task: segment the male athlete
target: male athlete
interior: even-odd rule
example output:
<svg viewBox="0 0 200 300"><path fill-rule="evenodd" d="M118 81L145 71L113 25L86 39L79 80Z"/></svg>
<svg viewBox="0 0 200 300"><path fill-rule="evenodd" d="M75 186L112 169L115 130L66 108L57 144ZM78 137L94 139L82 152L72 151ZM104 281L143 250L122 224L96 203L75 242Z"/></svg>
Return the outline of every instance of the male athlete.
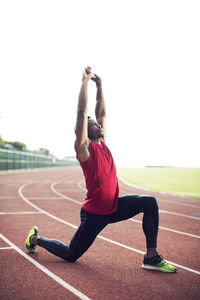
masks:
<svg viewBox="0 0 200 300"><path fill-rule="evenodd" d="M102 81L100 77L92 73L90 67L86 67L83 72L82 82L78 101L77 116L75 132L76 137L75 144L76 155L84 174L87 190L87 194L80 211L80 224L71 241L68 246L59 241L45 238L38 235L38 230L36 226L32 227L29 232L25 244L29 253L35 253L38 245L57 256L69 262L74 262L85 253L88 248L90 247L101 230L108 224L128 219L140 213L143 213L143 230L146 237L146 242L147 252L144 257L142 268L150 270L154 270L171 273L176 272L176 268L165 261L156 251L157 245L157 238L159 218L157 202L155 198L150 196L136 195L129 195L119 196L119 188L115 165L110 151L105 143L105 127L106 111L102 87ZM88 84L91 79L96 83L97 91L95 113L96 117L96 121L87 116L88 98Z"/></svg>

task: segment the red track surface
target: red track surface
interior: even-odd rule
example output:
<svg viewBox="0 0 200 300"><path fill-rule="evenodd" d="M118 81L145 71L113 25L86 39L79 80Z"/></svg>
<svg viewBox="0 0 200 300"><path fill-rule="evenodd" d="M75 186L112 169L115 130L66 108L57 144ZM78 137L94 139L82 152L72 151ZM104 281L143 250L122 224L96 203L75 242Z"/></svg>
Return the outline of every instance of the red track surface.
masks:
<svg viewBox="0 0 200 300"><path fill-rule="evenodd" d="M69 168L0 174L0 225L1 229L0 242L0 261L1 265L0 280L0 299L66 299L141 299L200 299L200 262L199 257L200 239L200 218L198 214L200 210L199 200L144 191L120 183L120 194L131 193L138 193L155 195L158 201L160 209L160 227L158 239L158 252L164 255L165 259L177 265L178 272L174 274L168 274L151 271L143 270L141 266L145 249L145 240L141 225L141 215L133 219L109 225L104 229L89 250L75 263L68 263L38 247L38 254L27 254L24 245L28 230L33 225L37 225L39 229L39 234L46 237L58 239L68 244L79 222L79 214L81 203L85 195L82 171L79 167Z"/></svg>

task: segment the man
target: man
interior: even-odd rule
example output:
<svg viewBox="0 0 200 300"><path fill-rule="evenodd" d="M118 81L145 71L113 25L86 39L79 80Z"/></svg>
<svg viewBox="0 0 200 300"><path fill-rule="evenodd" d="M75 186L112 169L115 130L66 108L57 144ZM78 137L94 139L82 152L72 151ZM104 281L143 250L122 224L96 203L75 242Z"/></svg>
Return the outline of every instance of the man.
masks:
<svg viewBox="0 0 200 300"><path fill-rule="evenodd" d="M146 237L147 252L144 257L142 268L150 270L154 270L171 273L176 272L176 268L163 260L156 251L157 243L158 224L159 220L157 203L155 198L150 196L132 195L119 196L119 188L115 165L110 151L105 143L105 138L106 134L105 129L106 110L105 105L102 87L102 81L100 77L92 73L90 67L86 67L83 72L82 82L78 102L77 116L75 132L76 136L75 145L75 149L77 157L84 174L87 188L87 195L82 205L80 216L81 222L71 241L70 245L68 246L59 241L38 236L38 230L36 226L32 227L29 233L25 244L28 252L33 253L37 251L37 245L42 247L57 256L61 257L67 261L74 262L90 247L101 230L108 224L128 219L140 213L143 213L143 230ZM96 121L87 116L88 98L88 81L93 80L96 84L97 90L95 114L96 116Z"/></svg>

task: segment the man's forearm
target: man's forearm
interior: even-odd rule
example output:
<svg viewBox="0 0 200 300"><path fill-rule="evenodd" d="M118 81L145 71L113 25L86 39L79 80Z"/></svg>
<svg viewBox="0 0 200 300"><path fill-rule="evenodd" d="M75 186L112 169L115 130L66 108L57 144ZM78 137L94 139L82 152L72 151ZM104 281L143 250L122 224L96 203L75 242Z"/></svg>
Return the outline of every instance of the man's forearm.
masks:
<svg viewBox="0 0 200 300"><path fill-rule="evenodd" d="M76 152L78 148L78 145L82 144L87 138L87 114L88 96L88 81L83 80L79 95L78 101L77 114L76 126L75 130L76 138Z"/></svg>
<svg viewBox="0 0 200 300"><path fill-rule="evenodd" d="M96 104L95 113L97 119L97 121L99 117L105 117L106 115L106 110L104 98L102 86L101 84L98 88L97 86Z"/></svg>
<svg viewBox="0 0 200 300"><path fill-rule="evenodd" d="M86 113L87 112L88 100L88 81L83 80L79 95L78 102L77 113L81 112L81 111Z"/></svg>

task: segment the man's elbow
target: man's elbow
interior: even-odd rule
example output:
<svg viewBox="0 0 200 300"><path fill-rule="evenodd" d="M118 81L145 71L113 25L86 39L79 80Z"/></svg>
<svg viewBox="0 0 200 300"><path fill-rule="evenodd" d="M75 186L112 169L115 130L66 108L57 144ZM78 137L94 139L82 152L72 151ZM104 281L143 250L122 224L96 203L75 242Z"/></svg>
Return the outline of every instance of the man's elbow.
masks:
<svg viewBox="0 0 200 300"><path fill-rule="evenodd" d="M80 120L87 118L87 110L80 108L78 108L77 111L77 119Z"/></svg>
<svg viewBox="0 0 200 300"><path fill-rule="evenodd" d="M74 149L77 154L78 152L78 148L77 139L74 143Z"/></svg>
<svg viewBox="0 0 200 300"><path fill-rule="evenodd" d="M104 110L98 111L95 112L97 120L99 118L105 118L106 116L106 110L102 109Z"/></svg>

